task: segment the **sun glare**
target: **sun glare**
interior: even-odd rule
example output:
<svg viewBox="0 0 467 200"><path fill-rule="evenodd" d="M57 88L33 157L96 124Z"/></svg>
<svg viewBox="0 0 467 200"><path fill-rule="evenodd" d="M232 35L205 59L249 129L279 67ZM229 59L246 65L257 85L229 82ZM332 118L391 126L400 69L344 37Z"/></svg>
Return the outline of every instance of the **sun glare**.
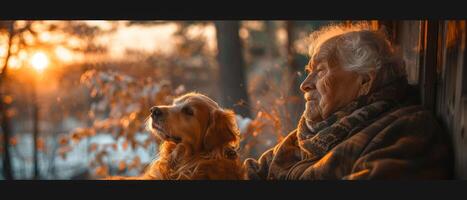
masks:
<svg viewBox="0 0 467 200"><path fill-rule="evenodd" d="M33 68L39 72L42 72L47 66L49 64L49 60L46 54L42 52L38 52L34 54L31 59L31 64Z"/></svg>
<svg viewBox="0 0 467 200"><path fill-rule="evenodd" d="M55 53L61 61L66 62L70 62L72 60L72 56L73 58L71 51L66 48L60 46L56 48L55 49Z"/></svg>

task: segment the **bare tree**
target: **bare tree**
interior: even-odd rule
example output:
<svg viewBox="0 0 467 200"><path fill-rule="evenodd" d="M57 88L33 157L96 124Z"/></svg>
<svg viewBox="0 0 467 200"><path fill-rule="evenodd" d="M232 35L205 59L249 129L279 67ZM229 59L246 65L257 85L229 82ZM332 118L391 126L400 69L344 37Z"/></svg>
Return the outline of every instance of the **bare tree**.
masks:
<svg viewBox="0 0 467 200"><path fill-rule="evenodd" d="M238 21L215 21L217 40L219 71L219 79L221 91L221 100L224 106L233 108L232 109L237 113L243 116L250 116L250 111L247 105L248 105L249 100L246 88L247 88L244 73L245 63L242 52L242 47L239 35L239 27L240 25Z"/></svg>
<svg viewBox="0 0 467 200"><path fill-rule="evenodd" d="M8 62L11 56L11 50L12 42L14 34L14 21L0 21L0 31L5 28L8 40L8 45L6 48L6 54L3 67L2 68L0 76L0 101L1 125L3 136L3 175L6 180L13 180L13 175L11 165L11 159L9 149L9 142L11 134L11 126L10 119L8 113L8 105L5 103L4 98L7 92L7 87L5 87L7 77L8 67Z"/></svg>
<svg viewBox="0 0 467 200"><path fill-rule="evenodd" d="M278 48L278 46L276 36L277 25L276 25L275 21L271 21L267 20L269 21L265 21L267 35L269 39L268 38L269 42L267 44L267 51L268 51L270 56L273 58L279 57L280 55Z"/></svg>

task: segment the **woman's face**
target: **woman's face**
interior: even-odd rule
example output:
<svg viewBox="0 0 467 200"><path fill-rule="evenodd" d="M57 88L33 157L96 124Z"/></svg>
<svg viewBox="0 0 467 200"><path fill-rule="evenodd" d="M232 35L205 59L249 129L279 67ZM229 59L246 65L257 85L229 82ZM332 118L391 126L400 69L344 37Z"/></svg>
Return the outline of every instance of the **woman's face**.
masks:
<svg viewBox="0 0 467 200"><path fill-rule="evenodd" d="M362 85L361 76L355 72L345 70L341 67L322 59L317 58L306 67L307 75L306 79L302 83L300 87L304 93L304 97L306 101L306 105L304 113L305 118L311 123L315 123L327 118L331 114L349 103L358 97Z"/></svg>

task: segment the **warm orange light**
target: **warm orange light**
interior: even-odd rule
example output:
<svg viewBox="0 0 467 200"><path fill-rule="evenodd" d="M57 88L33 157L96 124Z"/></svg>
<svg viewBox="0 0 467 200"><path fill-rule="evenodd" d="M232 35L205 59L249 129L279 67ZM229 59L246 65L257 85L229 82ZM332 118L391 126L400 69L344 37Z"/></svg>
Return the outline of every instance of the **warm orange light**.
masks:
<svg viewBox="0 0 467 200"><path fill-rule="evenodd" d="M60 46L55 48L55 53L60 60L64 62L69 62L73 59L71 58L73 57L71 51L66 48Z"/></svg>
<svg viewBox="0 0 467 200"><path fill-rule="evenodd" d="M34 54L31 59L31 63L32 67L38 71L38 72L42 72L47 66L49 64L49 60L46 54L42 52L38 52Z"/></svg>
<svg viewBox="0 0 467 200"><path fill-rule="evenodd" d="M17 69L19 68L21 64L19 59L16 57L10 57L10 59L8 61L8 66L12 68L13 69Z"/></svg>

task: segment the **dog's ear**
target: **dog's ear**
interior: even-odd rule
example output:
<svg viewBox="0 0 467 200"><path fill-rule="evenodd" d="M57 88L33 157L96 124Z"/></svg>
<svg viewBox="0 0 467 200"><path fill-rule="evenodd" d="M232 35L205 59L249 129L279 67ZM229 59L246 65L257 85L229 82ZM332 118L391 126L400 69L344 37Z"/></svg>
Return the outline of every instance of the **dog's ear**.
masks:
<svg viewBox="0 0 467 200"><path fill-rule="evenodd" d="M209 126L206 132L203 143L205 149L209 151L216 147L221 147L231 142L234 146L237 146L239 141L240 134L238 128L236 124L236 120L234 112L230 110L223 110L217 109L211 113Z"/></svg>

